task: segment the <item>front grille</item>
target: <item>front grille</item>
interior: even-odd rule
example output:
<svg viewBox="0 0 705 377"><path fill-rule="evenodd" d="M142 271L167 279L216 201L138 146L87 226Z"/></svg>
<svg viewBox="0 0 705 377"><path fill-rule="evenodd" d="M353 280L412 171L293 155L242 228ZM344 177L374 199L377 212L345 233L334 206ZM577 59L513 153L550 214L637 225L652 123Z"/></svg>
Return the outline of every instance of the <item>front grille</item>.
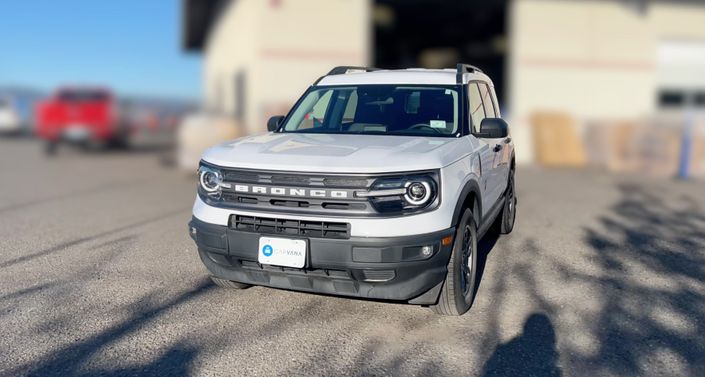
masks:
<svg viewBox="0 0 705 377"><path fill-rule="evenodd" d="M228 168L219 168L222 172L225 186L219 199L211 199L217 201L217 205L233 208L258 211L295 213L330 216L376 216L377 212L368 198L356 197L355 192L369 190L377 176L348 174L343 175L333 174L285 172L269 171L258 171ZM281 190L287 194L272 194L271 189ZM265 192L254 191L254 187L269 190ZM319 195L311 195L312 190L316 190ZM246 191L241 190L236 187L246 187ZM296 190L295 194L291 194L291 190Z"/></svg>
<svg viewBox="0 0 705 377"><path fill-rule="evenodd" d="M319 221L309 221L250 216L234 215L231 218L231 228L240 231L270 234L300 236L316 238L347 239L350 237L350 223Z"/></svg>
<svg viewBox="0 0 705 377"><path fill-rule="evenodd" d="M388 281L395 277L395 270L362 270L363 277L365 281L373 282L377 282Z"/></svg>
<svg viewBox="0 0 705 377"><path fill-rule="evenodd" d="M257 171L251 171L220 168L223 172L224 181L231 182L282 185L304 187L321 187L350 188L363 189L368 187L374 179L369 177L328 175L309 173L288 173Z"/></svg>
<svg viewBox="0 0 705 377"><path fill-rule="evenodd" d="M373 189L380 179L401 183L404 176L421 175L431 175L438 179L438 172L429 171L399 172L385 174L347 173L284 172L278 171L254 170L213 166L213 168L220 170L223 176L223 182L220 192L216 195L207 195L199 189L200 197L206 204L222 208L229 208L265 214L271 216L276 216L280 213L291 215L334 217L342 218L396 216L406 212L401 195L375 198L364 195Z"/></svg>

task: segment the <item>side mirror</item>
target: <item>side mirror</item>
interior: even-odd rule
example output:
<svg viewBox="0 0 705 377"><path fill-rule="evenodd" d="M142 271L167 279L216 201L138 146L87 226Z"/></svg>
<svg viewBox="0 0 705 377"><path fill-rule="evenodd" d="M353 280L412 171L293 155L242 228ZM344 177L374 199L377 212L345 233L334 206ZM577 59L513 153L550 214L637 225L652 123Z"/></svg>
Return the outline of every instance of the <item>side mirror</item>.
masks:
<svg viewBox="0 0 705 377"><path fill-rule="evenodd" d="M269 119L267 123L267 127L268 131L274 131L278 130L282 122L285 117L280 115L278 116L273 116Z"/></svg>
<svg viewBox="0 0 705 377"><path fill-rule="evenodd" d="M499 118L485 118L481 123L480 128L480 132L476 134L477 137L484 138L506 138L508 135L508 124L503 119Z"/></svg>

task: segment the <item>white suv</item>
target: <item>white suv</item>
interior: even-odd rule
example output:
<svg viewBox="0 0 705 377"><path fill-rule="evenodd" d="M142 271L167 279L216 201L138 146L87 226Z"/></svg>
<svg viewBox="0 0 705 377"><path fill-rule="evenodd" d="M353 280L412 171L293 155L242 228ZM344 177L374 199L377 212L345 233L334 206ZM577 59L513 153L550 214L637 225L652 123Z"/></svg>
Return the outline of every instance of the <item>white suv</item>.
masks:
<svg viewBox="0 0 705 377"><path fill-rule="evenodd" d="M339 295L405 302L432 307L439 314L460 315L468 310L474 299L478 261L477 241L489 230L507 234L512 230L516 212L514 149L506 122L502 119L491 79L474 66L459 64L456 69L422 69L384 70L356 67L337 67L310 86L287 115L271 117L268 124L269 133L247 137L213 147L203 154L198 173L198 191L189 228L203 262L218 285L237 288L255 285Z"/></svg>

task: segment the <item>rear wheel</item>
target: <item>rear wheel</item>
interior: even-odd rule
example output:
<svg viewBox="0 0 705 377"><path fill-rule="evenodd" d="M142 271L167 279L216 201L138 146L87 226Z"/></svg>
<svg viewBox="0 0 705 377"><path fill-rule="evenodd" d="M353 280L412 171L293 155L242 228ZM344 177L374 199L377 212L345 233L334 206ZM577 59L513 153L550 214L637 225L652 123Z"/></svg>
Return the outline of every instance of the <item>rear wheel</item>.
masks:
<svg viewBox="0 0 705 377"><path fill-rule="evenodd" d="M220 287L231 289L245 289L250 287L251 285L234 281L219 278L214 276L210 276L210 277L214 284L215 284Z"/></svg>
<svg viewBox="0 0 705 377"><path fill-rule="evenodd" d="M506 191L504 207L501 215L499 219L498 229L500 234L509 234L513 229L516 216L516 207L517 201L515 192L514 173L513 169L509 171L508 184Z"/></svg>
<svg viewBox="0 0 705 377"><path fill-rule="evenodd" d="M475 288L477 264L477 229L471 209L466 209L456 230L455 241L448 265L448 272L437 304L430 307L436 314L456 316L462 315L471 307L475 293Z"/></svg>
<svg viewBox="0 0 705 377"><path fill-rule="evenodd" d="M46 143L45 141L44 151L47 156L51 156L56 155L58 148L58 143L55 141L47 141Z"/></svg>

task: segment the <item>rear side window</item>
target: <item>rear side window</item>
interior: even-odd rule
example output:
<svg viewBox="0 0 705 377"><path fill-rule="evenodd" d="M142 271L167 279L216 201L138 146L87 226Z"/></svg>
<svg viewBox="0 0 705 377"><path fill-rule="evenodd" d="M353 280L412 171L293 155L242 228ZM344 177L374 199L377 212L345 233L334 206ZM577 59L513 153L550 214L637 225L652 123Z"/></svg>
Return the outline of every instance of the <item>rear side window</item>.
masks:
<svg viewBox="0 0 705 377"><path fill-rule="evenodd" d="M479 87L477 83L470 83L468 86L469 110L472 122L473 132L480 132L480 127L482 120L486 117L481 93Z"/></svg>

